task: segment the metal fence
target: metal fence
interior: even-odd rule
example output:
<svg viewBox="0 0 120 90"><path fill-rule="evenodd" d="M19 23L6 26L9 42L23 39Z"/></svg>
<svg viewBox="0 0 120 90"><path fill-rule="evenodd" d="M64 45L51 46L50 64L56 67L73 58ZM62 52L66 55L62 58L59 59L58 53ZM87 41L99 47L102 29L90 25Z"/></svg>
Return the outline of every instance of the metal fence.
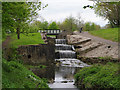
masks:
<svg viewBox="0 0 120 90"><path fill-rule="evenodd" d="M37 31L41 33L44 32L45 32L49 35L56 35L62 32L63 31L59 29L53 30L47 29L49 30L41 30Z"/></svg>

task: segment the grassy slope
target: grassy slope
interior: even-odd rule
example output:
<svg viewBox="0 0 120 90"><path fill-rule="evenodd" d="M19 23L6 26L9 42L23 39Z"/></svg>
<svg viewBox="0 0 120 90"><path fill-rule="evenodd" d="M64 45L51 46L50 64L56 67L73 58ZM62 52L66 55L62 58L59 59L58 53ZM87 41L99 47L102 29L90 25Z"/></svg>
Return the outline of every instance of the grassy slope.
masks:
<svg viewBox="0 0 120 90"><path fill-rule="evenodd" d="M45 80L38 77L31 72L33 71L30 71L21 64L19 62L15 61L10 61L8 62L7 60L3 59L2 62L2 87L5 88L48 88L48 85L47 85Z"/></svg>
<svg viewBox="0 0 120 90"><path fill-rule="evenodd" d="M119 70L120 66L119 62L118 64L112 63L108 63L105 65L94 65L90 67L86 67L82 69L75 75L75 79L77 83L85 85L86 88L120 88L120 75L118 74L120 74Z"/></svg>
<svg viewBox="0 0 120 90"><path fill-rule="evenodd" d="M16 56L16 54L12 52L10 52L11 54L11 61L8 61L3 58L2 61L2 84L3 88L48 88L48 85L46 84L46 80L40 78L35 75L29 70L28 70L26 66L18 62L17 62L13 60L17 60L12 56ZM44 44L44 42L41 38L41 37L40 33L31 33L27 35L23 34L19 35L21 36L21 39L19 40L17 39L17 35L15 34L10 35L12 36L13 41L10 42L10 46L11 44L12 48L16 48L20 45L27 45L40 44ZM36 80L33 79L35 78Z"/></svg>
<svg viewBox="0 0 120 90"><path fill-rule="evenodd" d="M16 48L20 45L33 45L40 44L44 44L44 42L41 38L41 37L40 33L29 33L28 35L22 34L20 34L20 39L17 39L17 35L15 34L12 35L12 39L14 40L10 43L11 46Z"/></svg>
<svg viewBox="0 0 120 90"><path fill-rule="evenodd" d="M109 29L103 29L95 31L90 31L89 33L96 36L106 39L111 40L117 42L118 42L118 28L111 28Z"/></svg>

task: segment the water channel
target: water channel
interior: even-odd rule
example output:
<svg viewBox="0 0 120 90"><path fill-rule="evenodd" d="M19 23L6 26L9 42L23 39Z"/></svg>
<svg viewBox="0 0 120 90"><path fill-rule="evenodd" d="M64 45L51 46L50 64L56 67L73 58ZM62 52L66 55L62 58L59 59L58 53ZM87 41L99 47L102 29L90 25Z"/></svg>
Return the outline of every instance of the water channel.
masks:
<svg viewBox="0 0 120 90"><path fill-rule="evenodd" d="M71 88L77 90L77 88L74 84L74 76L77 71L81 68L87 66L88 66L88 65L77 59L76 60L77 55L76 57L76 52L73 51L75 50L73 45L68 45L66 39L56 39L55 42L56 49L55 50L56 54L56 58L55 61L60 63L60 65L55 67L55 76L54 81L55 82L51 83L48 84L50 88Z"/></svg>
<svg viewBox="0 0 120 90"><path fill-rule="evenodd" d="M55 54L56 58L55 61L56 61L58 65L54 66L54 65L47 66L47 67L43 69L37 68L32 69L33 72L41 78L47 78L49 81L48 86L49 84L49 87L53 89L56 88L54 89L59 88L72 88L72 90L75 89L73 90L77 90L77 88L74 84L74 75L83 67L88 66L90 66L77 59L76 58L76 52L73 50L75 50L73 45L68 45L66 39L56 39L55 42L56 42L55 44L56 48L55 50L56 56Z"/></svg>

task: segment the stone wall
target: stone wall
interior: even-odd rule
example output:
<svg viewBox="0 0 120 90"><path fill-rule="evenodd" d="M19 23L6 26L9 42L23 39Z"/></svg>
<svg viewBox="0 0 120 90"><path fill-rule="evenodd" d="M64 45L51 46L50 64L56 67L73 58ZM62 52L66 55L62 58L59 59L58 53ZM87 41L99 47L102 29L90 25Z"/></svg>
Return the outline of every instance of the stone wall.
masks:
<svg viewBox="0 0 120 90"><path fill-rule="evenodd" d="M30 69L33 73L41 78L47 78L49 82L53 82L55 78L55 69L54 65L49 65L51 66L47 66L46 68L32 68Z"/></svg>
<svg viewBox="0 0 120 90"><path fill-rule="evenodd" d="M54 63L55 53L55 49L54 51L55 47L53 42L55 41L53 40L51 40L52 43L45 44L35 45L28 45L20 46L18 49L19 54L22 56L22 60L23 60L25 64L37 65L41 64L46 65L50 65L48 64Z"/></svg>
<svg viewBox="0 0 120 90"><path fill-rule="evenodd" d="M64 31L55 37L58 39L66 39L67 37L67 35L71 35L73 33L71 31L63 30Z"/></svg>

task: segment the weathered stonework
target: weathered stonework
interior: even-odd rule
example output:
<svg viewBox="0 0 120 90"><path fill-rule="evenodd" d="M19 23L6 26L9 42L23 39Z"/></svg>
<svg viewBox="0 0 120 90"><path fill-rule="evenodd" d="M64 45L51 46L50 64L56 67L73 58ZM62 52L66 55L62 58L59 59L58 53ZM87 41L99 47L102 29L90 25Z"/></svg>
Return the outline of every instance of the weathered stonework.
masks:
<svg viewBox="0 0 120 90"><path fill-rule="evenodd" d="M73 33L71 32L66 30L62 30L64 31L55 37L58 39L66 39L67 37L67 35L71 35Z"/></svg>
<svg viewBox="0 0 120 90"><path fill-rule="evenodd" d="M77 35L74 33L78 33L76 32L72 33L75 34L76 35L67 35L67 38L68 44L71 44L75 46L75 51L78 53L76 54L82 57L90 57L88 58L97 57L109 57L118 59L118 47L117 45L113 45L109 44L111 45L101 42L100 43L98 39L98 41L94 41L93 39L86 37L83 36L79 34Z"/></svg>
<svg viewBox="0 0 120 90"><path fill-rule="evenodd" d="M49 82L53 82L55 78L55 69L54 65L49 65L51 66L47 66L46 68L32 68L30 69L33 73L41 78L47 78Z"/></svg>
<svg viewBox="0 0 120 90"><path fill-rule="evenodd" d="M55 52L54 48L55 50L55 47L53 43L54 43L54 41L52 40L50 40L52 43L45 44L35 45L28 45L20 46L18 49L19 54L22 56L22 60L23 60L25 64L37 65L41 64L45 65L49 65L50 63L54 63Z"/></svg>

